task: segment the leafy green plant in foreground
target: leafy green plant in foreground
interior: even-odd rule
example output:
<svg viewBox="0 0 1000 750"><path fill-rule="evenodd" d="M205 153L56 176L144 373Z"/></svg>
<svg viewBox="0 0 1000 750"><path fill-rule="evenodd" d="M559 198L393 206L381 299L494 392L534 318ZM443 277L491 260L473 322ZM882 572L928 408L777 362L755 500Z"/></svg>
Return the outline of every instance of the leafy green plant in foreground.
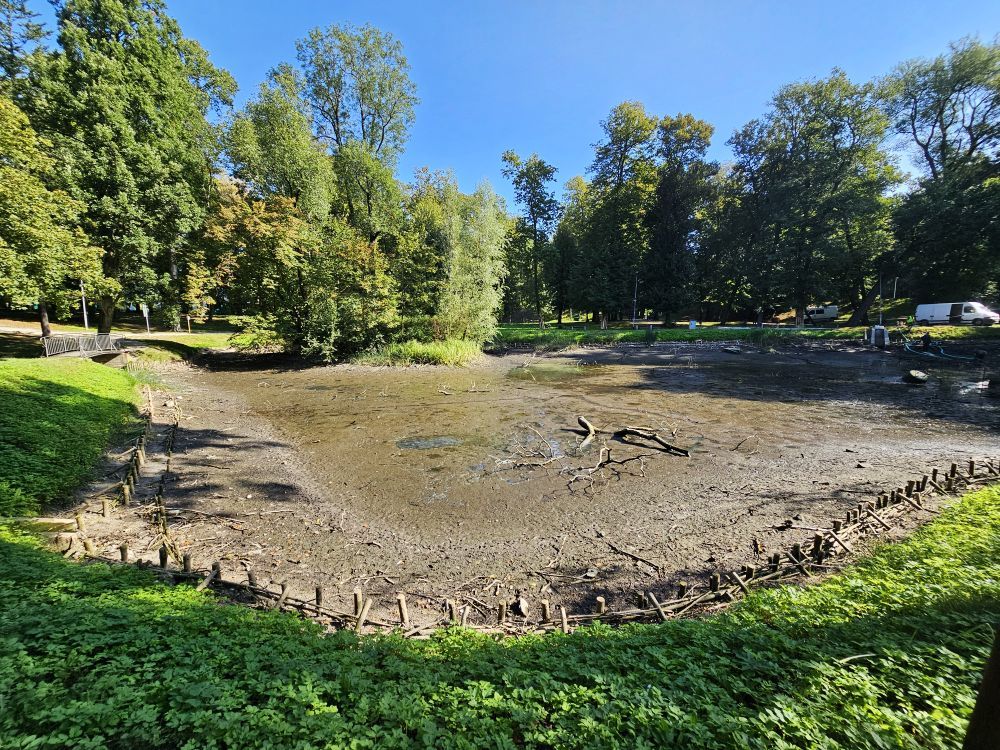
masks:
<svg viewBox="0 0 1000 750"><path fill-rule="evenodd" d="M63 499L86 479L114 434L125 426L133 416L136 399L133 380L127 373L80 359L28 360L0 359L0 516L37 513L42 505Z"/></svg>
<svg viewBox="0 0 1000 750"><path fill-rule="evenodd" d="M40 548L32 538L6 528L0 535L0 747L341 748L833 748L959 748L1000 608L1000 489L985 489L967 497L903 543L880 546L871 557L817 585L760 591L716 617L617 628L595 625L572 634L499 640L454 628L422 643L389 636L322 635L319 628L287 614L251 611L183 586L171 587L134 568L69 562Z"/></svg>

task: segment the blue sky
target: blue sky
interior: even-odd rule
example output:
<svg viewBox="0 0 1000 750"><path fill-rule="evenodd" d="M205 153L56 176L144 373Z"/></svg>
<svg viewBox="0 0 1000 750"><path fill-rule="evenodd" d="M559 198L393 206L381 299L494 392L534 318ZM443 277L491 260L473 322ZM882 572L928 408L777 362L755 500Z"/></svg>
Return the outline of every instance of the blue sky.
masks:
<svg viewBox="0 0 1000 750"><path fill-rule="evenodd" d="M509 147L525 155L535 151L558 168L559 183L587 170L600 121L616 103L638 99L654 114L689 112L716 125L712 156L723 161L730 154L725 142L736 128L763 112L771 95L784 83L821 76L837 65L858 81L882 75L903 59L939 54L952 41L971 34L988 41L1000 32L1000 2L984 0L920 0L812 2L808 0L722 0L699 2L566 0L534 2L347 0L332 2L241 0L166 0L186 35L200 40L215 64L227 68L240 83L239 103L252 94L273 65L294 59L294 43L311 28L336 23L372 23L402 41L421 102L397 176L407 181L418 166L454 170L464 191L486 178L509 200L511 191L501 174L500 154Z"/></svg>

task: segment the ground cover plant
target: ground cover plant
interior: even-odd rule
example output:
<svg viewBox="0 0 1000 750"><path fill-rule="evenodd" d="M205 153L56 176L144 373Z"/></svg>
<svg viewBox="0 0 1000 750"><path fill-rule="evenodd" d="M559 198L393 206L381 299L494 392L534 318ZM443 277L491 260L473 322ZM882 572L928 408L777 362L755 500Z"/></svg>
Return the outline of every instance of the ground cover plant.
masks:
<svg viewBox="0 0 1000 750"><path fill-rule="evenodd" d="M321 635L318 628L289 615L225 605L210 594L160 583L150 574L130 567L72 563L41 549L35 539L7 526L0 534L0 745L7 747L235 747L634 748L959 748L1000 609L1000 489L974 492L903 543L883 545L870 557L817 585L760 591L718 616L652 625L586 627L573 634L500 641L454 628L428 641L405 641L396 636Z"/></svg>
<svg viewBox="0 0 1000 750"><path fill-rule="evenodd" d="M0 359L0 516L36 513L44 504L65 498L87 478L112 437L133 419L136 398L133 379L126 373L81 359L62 358L53 360L31 359Z"/></svg>

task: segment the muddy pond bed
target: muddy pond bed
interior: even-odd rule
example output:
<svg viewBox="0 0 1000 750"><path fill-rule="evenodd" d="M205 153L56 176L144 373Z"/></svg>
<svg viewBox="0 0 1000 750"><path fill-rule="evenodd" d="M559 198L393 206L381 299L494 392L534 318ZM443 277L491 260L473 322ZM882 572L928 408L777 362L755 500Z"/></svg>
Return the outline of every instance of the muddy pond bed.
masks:
<svg viewBox="0 0 1000 750"><path fill-rule="evenodd" d="M170 480L165 487L172 538L198 560L220 560L234 573L251 567L261 582L284 580L303 597L322 584L329 600L347 603L358 586L388 611L398 590L410 593L413 608L441 609L444 597L463 599L485 619L497 603L521 591L530 604L543 597L579 609L603 595L611 606L633 605L641 592L667 590L676 582L753 563L793 537L787 525L818 526L922 471L959 459L996 456L1000 402L985 395L982 363L938 368L879 351L817 345L733 353L708 344L581 350L549 356L519 355L488 357L468 368L265 367L227 358L164 367L162 378L182 407ZM649 441L620 441L610 433L625 425L641 427L690 452L689 458L660 450ZM97 533L143 536L142 519L125 516L98 523ZM925 386L906 385L901 374L917 365L931 375ZM600 431L582 450L581 415Z"/></svg>

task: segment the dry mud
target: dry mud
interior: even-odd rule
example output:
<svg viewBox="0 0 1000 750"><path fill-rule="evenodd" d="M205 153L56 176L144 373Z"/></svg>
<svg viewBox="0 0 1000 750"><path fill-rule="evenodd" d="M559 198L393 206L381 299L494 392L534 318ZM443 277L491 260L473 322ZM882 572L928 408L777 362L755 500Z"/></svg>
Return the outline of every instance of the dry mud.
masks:
<svg viewBox="0 0 1000 750"><path fill-rule="evenodd" d="M639 591L665 591L675 583L751 563L803 536L797 527L822 526L881 491L956 460L996 456L1000 405L980 388L984 370L980 364L930 366L888 353L819 345L732 353L708 344L576 351L549 356L490 356L468 369L332 367L302 368L230 357L205 358L198 366L170 365L161 374L171 393L157 397L159 406L174 398L182 407L171 470L164 485L171 537L202 566L221 559L228 578L244 580L243 569L252 568L261 583L287 580L293 594L311 599L314 585L323 585L327 601L347 607L357 586L377 601L373 614L390 612L397 591L410 593L411 609L438 612L446 596L470 603L484 620L497 604L521 590L530 603L542 596L572 609L588 607L599 594L612 606L634 605ZM650 428L691 453L688 458L619 442L603 433L580 453L580 414L602 429L633 425ZM91 525L110 550L125 533L141 557L156 558L155 537L140 510L125 510ZM913 365L932 373L924 387L905 386L899 375ZM590 473L608 447L614 460L646 457Z"/></svg>

